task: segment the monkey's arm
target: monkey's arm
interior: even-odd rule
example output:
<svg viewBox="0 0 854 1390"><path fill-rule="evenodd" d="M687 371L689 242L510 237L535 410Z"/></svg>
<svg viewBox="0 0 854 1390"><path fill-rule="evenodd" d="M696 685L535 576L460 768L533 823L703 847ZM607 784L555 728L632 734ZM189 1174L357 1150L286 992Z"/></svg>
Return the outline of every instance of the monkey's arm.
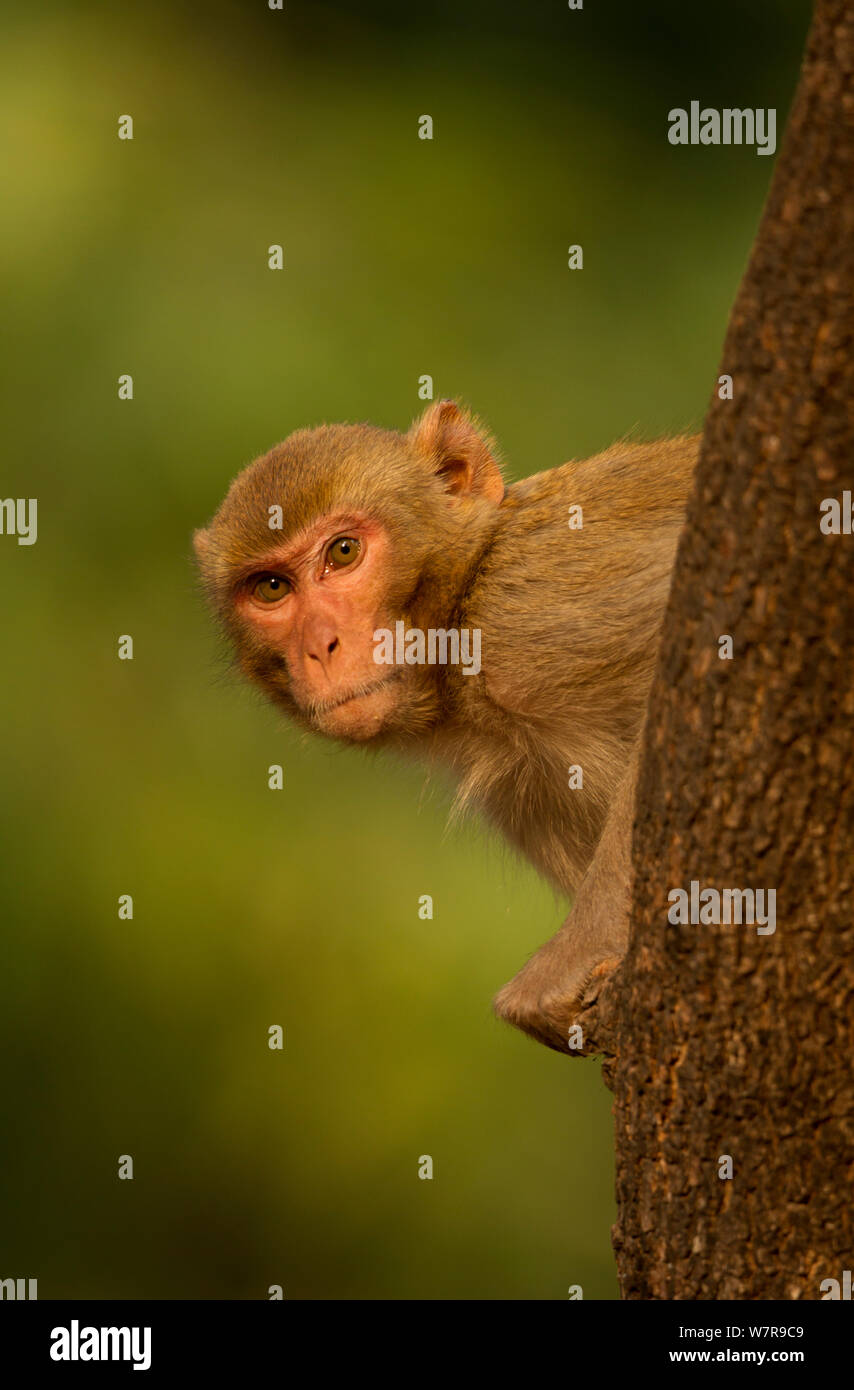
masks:
<svg viewBox="0 0 854 1390"><path fill-rule="evenodd" d="M572 911L562 927L498 994L493 1005L498 1016L524 1031L538 1041L565 1054L568 1050L568 1031L577 1018L583 996L593 994L597 980L606 978L622 957L627 946L630 897L631 842L640 745L640 738L635 744L625 773L614 797L595 854L579 888Z"/></svg>

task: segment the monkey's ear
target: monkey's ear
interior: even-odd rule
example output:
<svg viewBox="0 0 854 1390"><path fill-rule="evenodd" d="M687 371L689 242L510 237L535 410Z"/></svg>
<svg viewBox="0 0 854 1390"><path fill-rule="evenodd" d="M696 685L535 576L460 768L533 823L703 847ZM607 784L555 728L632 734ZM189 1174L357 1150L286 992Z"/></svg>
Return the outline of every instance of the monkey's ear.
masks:
<svg viewBox="0 0 854 1390"><path fill-rule="evenodd" d="M418 451L427 457L449 493L458 497L479 497L498 505L503 499L505 488L499 466L493 454L490 437L479 430L474 421L451 400L440 400L432 404L412 426L409 436Z"/></svg>

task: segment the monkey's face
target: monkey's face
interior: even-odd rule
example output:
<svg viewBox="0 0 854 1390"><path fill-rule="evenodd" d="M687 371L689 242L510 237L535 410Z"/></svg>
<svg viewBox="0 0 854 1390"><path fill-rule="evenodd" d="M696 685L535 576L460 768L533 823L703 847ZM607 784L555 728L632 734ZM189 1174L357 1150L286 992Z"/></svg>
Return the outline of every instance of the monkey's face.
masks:
<svg viewBox="0 0 854 1390"><path fill-rule="evenodd" d="M277 701L321 733L352 741L370 740L385 730L408 726L417 707L421 723L430 701L424 674L409 667L377 663L377 632L392 628L401 615L394 603L401 586L389 582L395 571L394 543L387 529L379 522L361 513L327 514L286 543L259 557L256 567L239 581L233 596L234 615L240 634L238 643L243 667Z"/></svg>
<svg viewBox="0 0 854 1390"><path fill-rule="evenodd" d="M437 665L404 662L398 650L388 659L398 623L424 631L449 628L472 560L504 494L503 480L483 435L452 402L437 402L407 435L365 426L327 426L298 432L251 465L237 478L209 528L196 533L195 546L206 588L237 653L242 670L298 722L332 737L360 742L384 736L420 735L439 719L447 693L447 670Z"/></svg>

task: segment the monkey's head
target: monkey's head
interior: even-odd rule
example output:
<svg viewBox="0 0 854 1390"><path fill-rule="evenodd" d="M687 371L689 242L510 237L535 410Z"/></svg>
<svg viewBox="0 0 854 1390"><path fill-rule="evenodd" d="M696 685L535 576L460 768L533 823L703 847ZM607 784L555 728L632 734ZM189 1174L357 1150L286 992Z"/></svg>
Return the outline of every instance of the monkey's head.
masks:
<svg viewBox="0 0 854 1390"><path fill-rule="evenodd" d="M397 621L422 630L451 628L463 593L492 530L505 487L490 439L452 400L433 403L406 434L360 425L335 425L298 431L240 473L208 528L195 533L195 548L205 589L233 645L243 672L300 724L350 742L425 732L439 718L447 698L448 668L436 664L377 664L377 630L394 632Z"/></svg>

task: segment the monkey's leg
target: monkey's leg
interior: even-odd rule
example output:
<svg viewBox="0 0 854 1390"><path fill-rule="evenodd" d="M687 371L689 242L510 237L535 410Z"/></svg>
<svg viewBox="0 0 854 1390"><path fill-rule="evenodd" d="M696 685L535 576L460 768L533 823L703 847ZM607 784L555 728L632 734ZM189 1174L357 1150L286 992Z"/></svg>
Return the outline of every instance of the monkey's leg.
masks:
<svg viewBox="0 0 854 1390"><path fill-rule="evenodd" d="M573 908L562 927L499 993L493 1003L497 1015L556 1051L568 1052L568 1031L576 1020L584 996L594 993L597 981L607 977L622 957L627 946L630 897L631 842L639 749L638 742L611 805L598 846L580 886Z"/></svg>

